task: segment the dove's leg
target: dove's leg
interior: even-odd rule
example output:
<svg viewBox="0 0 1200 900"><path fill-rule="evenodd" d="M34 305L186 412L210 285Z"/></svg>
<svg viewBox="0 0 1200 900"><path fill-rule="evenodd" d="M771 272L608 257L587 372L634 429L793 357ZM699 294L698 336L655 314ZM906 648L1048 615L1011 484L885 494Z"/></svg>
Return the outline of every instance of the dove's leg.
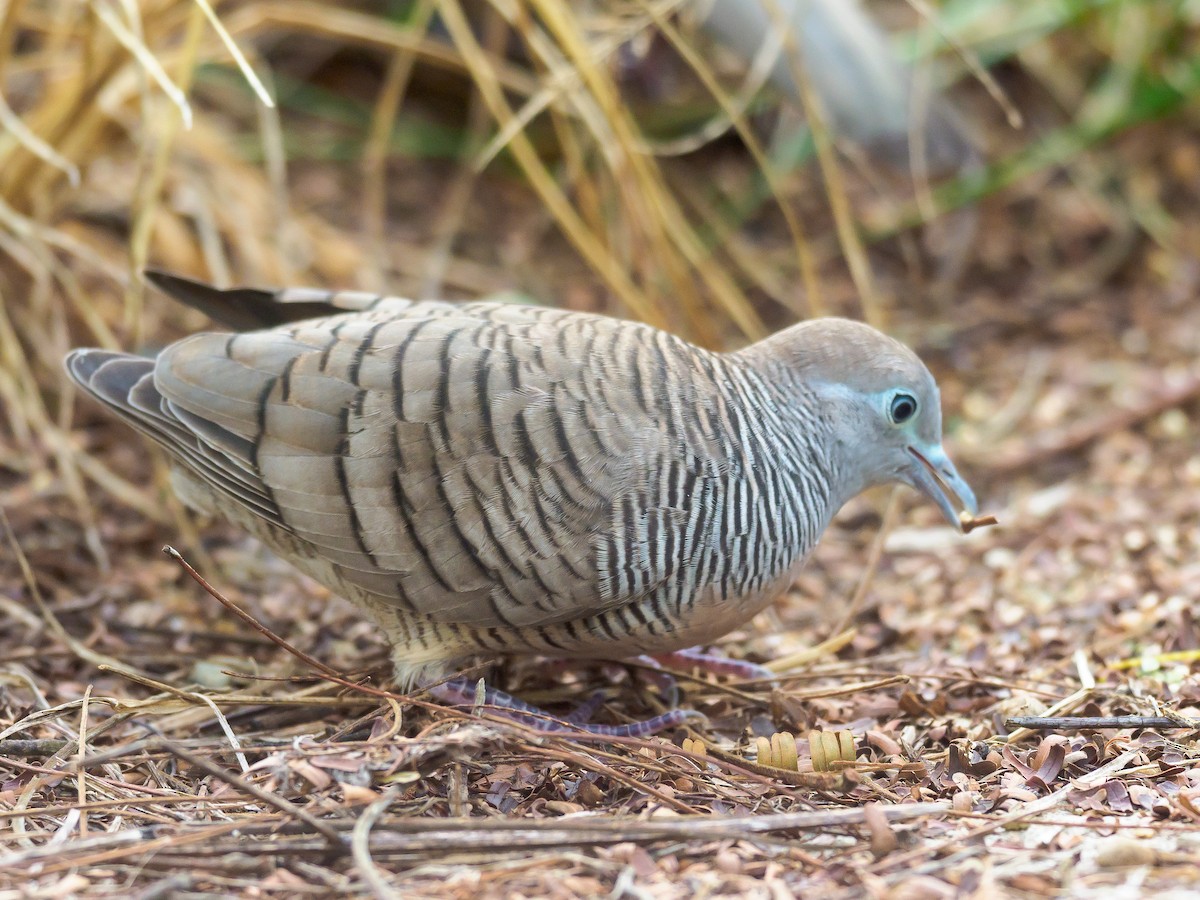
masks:
<svg viewBox="0 0 1200 900"><path fill-rule="evenodd" d="M681 671L698 670L716 675L732 676L740 680L774 680L777 674L762 665L747 661L731 659L726 657L705 653L697 649L693 648L673 652L639 657L639 661L658 667L672 668Z"/></svg>
<svg viewBox="0 0 1200 900"><path fill-rule="evenodd" d="M694 648L673 652L635 657L635 661L650 668L641 672L640 676L655 686L671 707L679 702L679 689L675 678L667 669L685 672L699 671L721 676L731 676L739 680L774 680L776 676L772 671L758 664L705 653Z"/></svg>
<svg viewBox="0 0 1200 900"><path fill-rule="evenodd" d="M742 681L762 681L775 682L777 674L764 666L748 661L731 659L723 656L705 653L696 648L666 653L633 657L630 661L645 667L637 673L639 678L654 686L670 707L679 703L679 689L675 678L667 669L683 672L703 672L718 676L727 676ZM568 659L551 659L544 663L547 671L555 672L564 671L576 665L576 661ZM586 721L586 716L580 718L580 710L565 718L569 721Z"/></svg>
<svg viewBox="0 0 1200 900"><path fill-rule="evenodd" d="M563 721L576 725L586 726L592 717L600 708L606 698L606 693L601 690L593 692L589 697L568 714L562 717Z"/></svg>
<svg viewBox="0 0 1200 900"><path fill-rule="evenodd" d="M574 730L609 736L644 736L677 726L693 718L703 718L702 714L689 710L675 709L643 721L617 726L590 724L589 720L604 702L605 694L597 691L568 715L556 716L494 688L485 688L483 707L496 714L546 732L568 732ZM655 670L644 674L673 705L679 693L675 680L665 668L687 671L697 670L717 675L734 677L743 680L773 680L776 674L758 664L704 653L694 648L669 653L639 656L635 660ZM476 699L474 683L459 678L431 688L431 693L441 701L453 706L474 708Z"/></svg>
<svg viewBox="0 0 1200 900"><path fill-rule="evenodd" d="M603 698L594 694L575 711L565 717L557 717L534 706L493 688L486 688L482 708L489 712L545 732L564 733L579 731L614 737L644 737L704 716L696 711L676 709L649 719L624 725L589 724L585 721L599 706ZM455 679L429 688L430 692L439 700L450 705L471 708L475 707L476 695L474 683L463 679Z"/></svg>

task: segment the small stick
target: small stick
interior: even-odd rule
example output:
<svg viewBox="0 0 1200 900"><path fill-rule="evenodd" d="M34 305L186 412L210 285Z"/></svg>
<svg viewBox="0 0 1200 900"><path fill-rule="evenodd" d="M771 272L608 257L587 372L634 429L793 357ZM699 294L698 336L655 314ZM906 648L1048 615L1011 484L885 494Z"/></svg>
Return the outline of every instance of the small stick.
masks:
<svg viewBox="0 0 1200 900"><path fill-rule="evenodd" d="M960 518L960 527L963 534L967 534L978 528L998 525L998 519L993 515L986 515L974 517L964 513Z"/></svg>
<svg viewBox="0 0 1200 900"><path fill-rule="evenodd" d="M396 900L402 896L384 879L384 873L371 857L369 837L371 830L379 818L397 798L400 792L400 786L394 785L364 810L355 823L352 830L351 847L352 855L359 872L370 888L373 895L380 900Z"/></svg>
<svg viewBox="0 0 1200 900"><path fill-rule="evenodd" d="M298 819L323 836L329 844L331 851L337 855L344 855L349 849L341 834L328 822L321 820L304 809L276 795L264 790L233 773L228 771L197 754L171 741L160 737L161 745L169 752L209 775L227 783L232 787L288 815Z"/></svg>
<svg viewBox="0 0 1200 900"><path fill-rule="evenodd" d="M197 584L227 609L266 638L301 660L318 672L343 682L339 673L335 670L307 654L272 631L224 596L195 570L176 549L168 545L163 547L163 552L178 563Z"/></svg>
<svg viewBox="0 0 1200 900"><path fill-rule="evenodd" d="M845 633L858 614L876 574L886 541L894 523L900 493L898 487L892 487L881 520L880 527L873 541L863 573L846 609L837 625L832 631L831 635L839 635ZM964 533L970 530L963 524Z"/></svg>
<svg viewBox="0 0 1200 900"><path fill-rule="evenodd" d="M1030 716L1010 717L1005 719L1005 726L1009 728L1025 728L1037 730L1118 728L1169 728L1200 729L1200 720L1191 720L1181 717L1124 715L1120 716Z"/></svg>
<svg viewBox="0 0 1200 900"><path fill-rule="evenodd" d="M8 739L0 741L0 757L33 758L31 757L51 756L64 748L68 742L62 739Z"/></svg>
<svg viewBox="0 0 1200 900"><path fill-rule="evenodd" d="M93 685L89 683L86 687L80 710L80 722L77 746L77 764L76 773L78 805L80 809L79 830L79 836L82 840L88 836L88 812L86 806L87 802L86 769L82 764L86 756L87 739L88 715Z"/></svg>

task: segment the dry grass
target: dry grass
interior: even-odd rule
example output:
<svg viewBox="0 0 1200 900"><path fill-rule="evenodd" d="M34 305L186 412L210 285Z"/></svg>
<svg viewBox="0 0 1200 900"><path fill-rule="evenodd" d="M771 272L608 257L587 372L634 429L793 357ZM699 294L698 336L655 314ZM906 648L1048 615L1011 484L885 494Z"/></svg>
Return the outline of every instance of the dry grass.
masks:
<svg viewBox="0 0 1200 900"><path fill-rule="evenodd" d="M942 4L943 42L904 4L878 4L954 77L986 63L998 87L967 79L952 89L990 165L906 191L906 175L815 133L811 165L794 165L784 128L767 137L776 108L664 2L399 3L389 8L280 1L201 3L13 0L0 11L0 779L0 885L32 895L636 895L1080 895L1189 886L1198 876L1193 833L1200 809L1194 718L1200 711L1195 607L1200 599L1200 406L1200 154L1196 149L1195 13L1181 3ZM469 296L513 289L545 302L643 317L714 346L732 345L816 308L887 320L931 362L942 383L954 453L1002 524L961 539L905 494L850 505L789 597L727 640L724 652L773 661L779 684L720 685L679 675L685 700L708 724L651 740L566 738L389 694L380 640L346 606L223 526L180 515L147 448L89 404L76 407L59 362L70 346L153 347L205 321L149 296L134 275L146 262L227 282L308 283ZM559 709L595 685L608 689L610 719L642 717L662 707L635 669L512 662L495 677L522 697ZM1164 715L1179 728L1097 728L1041 734L1005 727L1006 715ZM159 548L173 542L233 601L318 664L305 663L217 605ZM659 34L631 69L628 45Z"/></svg>

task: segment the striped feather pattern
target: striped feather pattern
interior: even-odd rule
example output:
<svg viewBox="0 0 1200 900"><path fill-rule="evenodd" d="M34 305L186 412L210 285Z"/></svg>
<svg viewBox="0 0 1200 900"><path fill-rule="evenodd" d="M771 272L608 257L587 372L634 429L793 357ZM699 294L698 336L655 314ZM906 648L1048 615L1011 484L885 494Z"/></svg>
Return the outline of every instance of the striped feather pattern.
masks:
<svg viewBox="0 0 1200 900"><path fill-rule="evenodd" d="M527 651L613 657L687 646L719 636L757 611L786 586L847 493L832 458L830 413L806 385L765 356L712 354L648 326L598 316L496 302L450 303L322 292L226 292L158 275L159 285L230 321L274 326L234 334L204 333L174 343L152 360L88 349L71 354L67 369L83 387L167 450L175 462L180 490L189 503L243 525L299 567L364 608L390 635L401 680L419 682L473 653Z"/></svg>

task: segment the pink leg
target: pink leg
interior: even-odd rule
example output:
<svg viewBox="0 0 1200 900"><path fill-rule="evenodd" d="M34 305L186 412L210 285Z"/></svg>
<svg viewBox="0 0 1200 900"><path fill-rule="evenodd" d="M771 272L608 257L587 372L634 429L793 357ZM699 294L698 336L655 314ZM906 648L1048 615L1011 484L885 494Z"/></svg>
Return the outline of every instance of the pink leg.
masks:
<svg viewBox="0 0 1200 900"><path fill-rule="evenodd" d="M679 703L679 691L676 679L665 668L686 672L698 671L734 677L740 680L774 680L776 676L771 670L754 663L703 653L694 648L660 654L637 656L634 661L650 668L641 670L637 675L656 687L667 703L673 707Z"/></svg>
<svg viewBox="0 0 1200 900"><path fill-rule="evenodd" d="M574 725L582 725L586 726L592 717L600 708L606 698L605 692L601 690L596 690L589 697L568 714L562 717L564 721Z"/></svg>
<svg viewBox="0 0 1200 900"><path fill-rule="evenodd" d="M741 680L775 680L776 674L762 665L751 662L704 653L693 648L662 654L638 657L639 661L647 661L651 664L673 668L684 671L696 669L716 675L732 676Z"/></svg>
<svg viewBox="0 0 1200 900"><path fill-rule="evenodd" d="M493 688L486 688L483 708L489 712L529 726L543 732L566 733L581 731L599 735L618 737L644 737L704 716L696 711L676 709L640 722L617 726L589 724L585 721L599 706L604 697L594 694L569 716L560 718ZM430 693L441 701L454 706L472 708L475 703L475 684L462 679L455 679L430 688Z"/></svg>

